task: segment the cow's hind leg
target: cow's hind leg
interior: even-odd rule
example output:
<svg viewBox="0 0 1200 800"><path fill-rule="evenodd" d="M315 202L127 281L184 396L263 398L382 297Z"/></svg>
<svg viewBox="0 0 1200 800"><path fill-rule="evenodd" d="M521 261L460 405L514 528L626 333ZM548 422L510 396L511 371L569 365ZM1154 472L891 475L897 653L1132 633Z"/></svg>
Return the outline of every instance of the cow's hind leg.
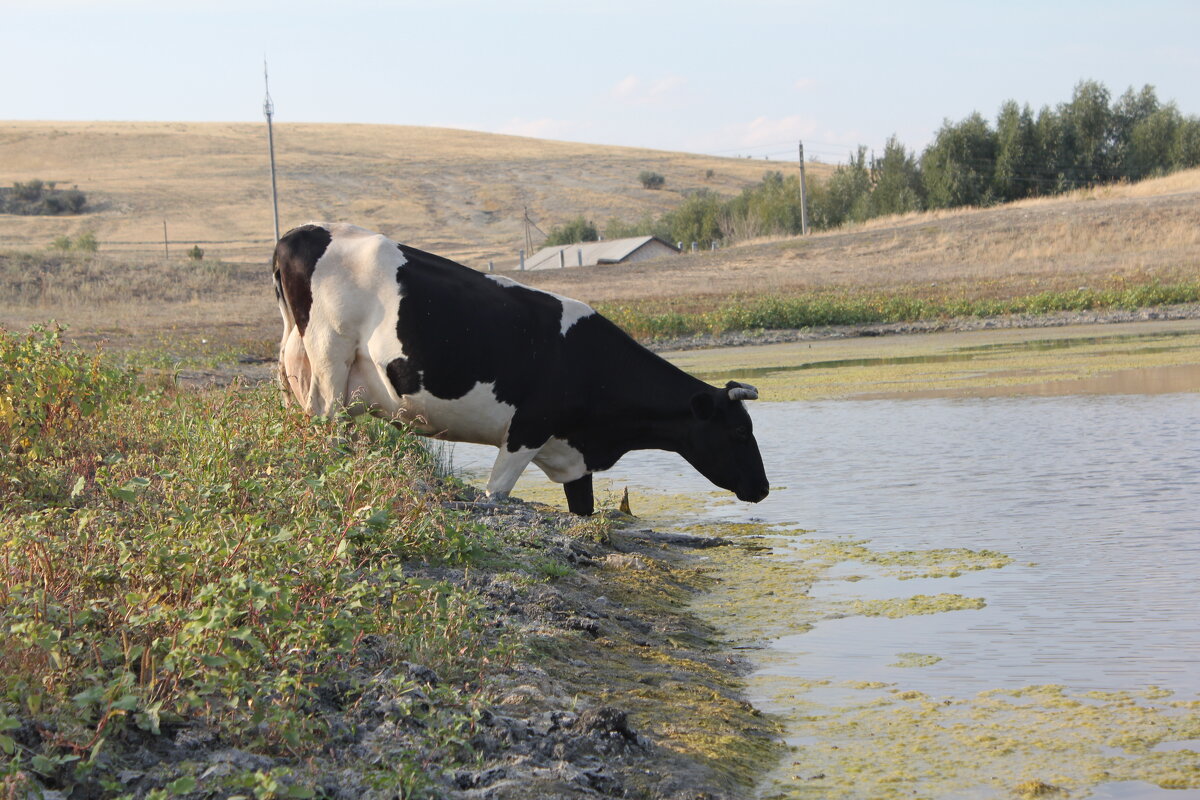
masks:
<svg viewBox="0 0 1200 800"><path fill-rule="evenodd" d="M591 516L594 512L594 498L592 477L590 473L575 480L564 483L563 486L567 501L569 510L573 513L584 516Z"/></svg>

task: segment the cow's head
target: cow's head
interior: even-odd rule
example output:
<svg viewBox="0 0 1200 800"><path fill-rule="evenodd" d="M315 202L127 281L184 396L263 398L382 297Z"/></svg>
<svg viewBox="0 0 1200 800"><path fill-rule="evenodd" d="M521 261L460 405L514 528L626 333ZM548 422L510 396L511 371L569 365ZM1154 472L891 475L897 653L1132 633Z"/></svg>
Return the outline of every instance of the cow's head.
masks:
<svg viewBox="0 0 1200 800"><path fill-rule="evenodd" d="M735 493L740 500L758 503L769 494L769 486L750 418L742 401L758 399L757 389L746 384L731 381L722 389L713 388L696 393L691 400L692 417L685 446L679 452L687 461L714 484Z"/></svg>

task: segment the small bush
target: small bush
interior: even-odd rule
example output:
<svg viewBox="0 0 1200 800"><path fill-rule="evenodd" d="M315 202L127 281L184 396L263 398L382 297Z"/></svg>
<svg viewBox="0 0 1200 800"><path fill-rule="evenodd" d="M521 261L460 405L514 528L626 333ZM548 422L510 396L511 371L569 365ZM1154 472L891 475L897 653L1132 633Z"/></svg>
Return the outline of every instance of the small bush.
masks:
<svg viewBox="0 0 1200 800"><path fill-rule="evenodd" d="M665 177L657 172L646 170L639 173L639 180L644 188L654 190L661 189L665 184Z"/></svg>
<svg viewBox="0 0 1200 800"><path fill-rule="evenodd" d="M89 231L84 231L76 237L72 244L73 248L81 252L96 252L98 249L98 242L93 232Z"/></svg>
<svg viewBox="0 0 1200 800"><path fill-rule="evenodd" d="M189 258L194 261L199 261L204 259L204 250L197 245L195 245L188 252Z"/></svg>

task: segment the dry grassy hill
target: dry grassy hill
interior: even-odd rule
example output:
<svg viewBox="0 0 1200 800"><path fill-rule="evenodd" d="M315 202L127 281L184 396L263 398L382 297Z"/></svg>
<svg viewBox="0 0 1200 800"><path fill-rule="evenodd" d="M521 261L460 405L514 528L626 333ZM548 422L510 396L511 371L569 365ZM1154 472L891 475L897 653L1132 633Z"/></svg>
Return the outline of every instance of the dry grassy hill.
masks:
<svg viewBox="0 0 1200 800"><path fill-rule="evenodd" d="M521 281L592 302L670 302L675 308L704 307L709 299L735 294L784 294L804 291L890 289L941 294L954 290L973 297L999 297L1113 281L1196 280L1200 275L1200 169L1134 184L1110 186L983 209L968 208L888 217L807 236L750 242L713 253L687 254L660 261L606 267L601 270L561 270L520 274Z"/></svg>
<svg viewBox="0 0 1200 800"><path fill-rule="evenodd" d="M602 225L613 216L629 222L676 207L686 191L705 188L733 195L781 163L550 141L458 130L400 126L284 123L275 126L281 229L312 220L352 222L481 268L490 260L516 263L516 251L524 245L524 207L544 230L582 214ZM56 181L61 188L76 185L88 196L91 213L68 217L20 217L0 214L0 247L43 248L57 236L93 230L106 253L161 255L164 223L178 253L198 242L211 256L261 262L269 256L273 235L265 123L0 122L0 186L33 179ZM637 178L643 169L658 172L667 178L664 190L644 190ZM814 165L816 175L831 168Z"/></svg>

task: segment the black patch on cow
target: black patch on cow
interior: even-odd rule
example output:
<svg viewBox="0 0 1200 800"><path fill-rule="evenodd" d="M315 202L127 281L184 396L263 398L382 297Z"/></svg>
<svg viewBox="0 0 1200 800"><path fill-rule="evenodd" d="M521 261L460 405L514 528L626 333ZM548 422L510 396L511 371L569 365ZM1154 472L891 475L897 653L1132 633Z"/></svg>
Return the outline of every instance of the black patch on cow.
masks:
<svg viewBox="0 0 1200 800"><path fill-rule="evenodd" d="M421 374L413 365L411 359L401 357L393 360L386 365L386 372L389 380L396 391L400 395L414 394L422 388Z"/></svg>
<svg viewBox="0 0 1200 800"><path fill-rule="evenodd" d="M564 337L561 331L563 304L556 296L516 284L503 284L451 260L404 245L397 245L406 260L395 275L402 293L396 332L408 362L406 369L422 373L422 387L441 399L461 398L478 383L492 383L498 400L517 408L509 428L508 450L541 446L552 436L565 440L583 454L588 469L608 469L629 449L664 446L678 438L680 430L667 431L667 417L676 418L668 427L679 427L690 417L686 399L696 392L712 388L679 370L641 346L605 318L595 313L576 320ZM645 407L655 419L631 428L629 418L634 405L624 399L630 394L640 412Z"/></svg>
<svg viewBox="0 0 1200 800"><path fill-rule="evenodd" d="M331 233L325 228L311 224L295 228L287 232L277 243L274 254L274 274L277 290L281 290L301 335L305 333L309 319L312 302L311 279L316 263L324 254L332 240Z"/></svg>
<svg viewBox="0 0 1200 800"><path fill-rule="evenodd" d="M517 407L538 382L538 375L561 348L560 322L563 304L551 295L519 286L506 286L453 261L403 245L398 246L406 261L396 272L402 294L396 331L406 357L423 373L423 387L439 398L454 399L464 396L479 382L494 383L497 399Z"/></svg>

